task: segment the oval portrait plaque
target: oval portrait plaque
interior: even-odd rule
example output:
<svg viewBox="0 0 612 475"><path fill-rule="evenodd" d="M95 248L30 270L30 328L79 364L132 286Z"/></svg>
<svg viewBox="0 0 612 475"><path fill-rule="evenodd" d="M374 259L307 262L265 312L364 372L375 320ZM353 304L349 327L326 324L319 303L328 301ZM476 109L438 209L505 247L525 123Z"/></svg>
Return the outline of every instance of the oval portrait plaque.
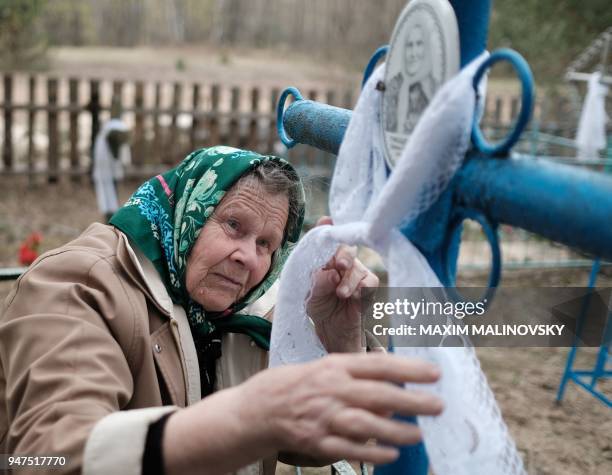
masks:
<svg viewBox="0 0 612 475"><path fill-rule="evenodd" d="M455 14L448 0L411 0L399 16L393 32L386 61L385 86L382 103L382 129L386 161L392 169L399 158L406 142L416 125L420 117L438 89L449 79L459 71L460 59L459 35Z"/></svg>

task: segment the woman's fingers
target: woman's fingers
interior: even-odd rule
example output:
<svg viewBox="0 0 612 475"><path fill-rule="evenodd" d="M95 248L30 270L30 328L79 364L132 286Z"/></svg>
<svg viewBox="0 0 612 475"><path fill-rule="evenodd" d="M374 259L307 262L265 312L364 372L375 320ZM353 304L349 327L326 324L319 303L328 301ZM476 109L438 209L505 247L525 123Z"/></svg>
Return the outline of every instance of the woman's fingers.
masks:
<svg viewBox="0 0 612 475"><path fill-rule="evenodd" d="M406 415L439 415L443 408L443 403L438 397L424 391L412 390L405 390L404 388L387 383L372 381L354 381L338 389L339 396L347 405L364 409L371 412L391 412Z"/></svg>
<svg viewBox="0 0 612 475"><path fill-rule="evenodd" d="M361 441L365 439L376 439L378 443L383 443L393 445L411 445L421 441L421 433L419 429L416 425L380 417L364 410L353 408L347 408L339 412L331 422L331 430L336 434L355 441Z"/></svg>
<svg viewBox="0 0 612 475"><path fill-rule="evenodd" d="M329 363L341 365L352 377L361 379L384 380L400 384L409 382L418 383L432 383L437 381L440 376L440 371L437 366L424 360L403 358L390 354L382 354L341 355L341 354L332 355L327 358Z"/></svg>
<svg viewBox="0 0 612 475"><path fill-rule="evenodd" d="M327 270L320 270L314 275L311 293L311 297L318 297L333 294L341 280L341 278L337 271L333 269L329 269Z"/></svg>
<svg viewBox="0 0 612 475"><path fill-rule="evenodd" d="M377 286L378 282L377 277L368 270L356 257L356 247L342 245L332 259L321 269L315 273L313 289L313 295L327 294L331 290L335 289L336 295L340 298L348 298L354 294L356 294L360 287L369 286Z"/></svg>
<svg viewBox="0 0 612 475"><path fill-rule="evenodd" d="M343 298L347 298L351 296L356 297L360 297L360 289L364 287L377 287L379 283L378 277L374 274L357 258L353 258L351 265L347 270L343 272L342 279L339 284L337 290L338 297Z"/></svg>
<svg viewBox="0 0 612 475"><path fill-rule="evenodd" d="M351 269L345 272L337 288L337 296L345 299L350 297L357 292L361 285L362 280L367 276L368 271L364 267L360 266L355 262Z"/></svg>
<svg viewBox="0 0 612 475"><path fill-rule="evenodd" d="M351 246L343 244L344 245L340 245L334 256L336 267L339 271L346 271L352 268L354 262L357 256L357 246Z"/></svg>
<svg viewBox="0 0 612 475"><path fill-rule="evenodd" d="M377 277L357 259L357 254L358 250L357 246L344 245L340 245L333 257L323 267L317 274L321 274L326 271L335 270L341 278L340 283L335 275L333 279L323 279L324 283L332 282L337 284L336 293L339 298L359 297L359 288L364 287L377 287L379 282ZM323 216L316 222L315 226L328 225L333 225L333 219L329 216Z"/></svg>
<svg viewBox="0 0 612 475"><path fill-rule="evenodd" d="M376 464L384 464L389 463L397 459L399 452L397 448L366 444L357 443L339 436L330 435L323 438L317 446L323 456L336 459L359 460L367 463Z"/></svg>
<svg viewBox="0 0 612 475"><path fill-rule="evenodd" d="M406 390L402 387L390 383L402 384L406 382L426 383L436 381L440 373L434 365L420 360L412 360L386 355L364 354L362 355L333 355L327 358L318 374L324 375L325 385L332 379L328 377L341 369L347 372L353 378L334 385L331 391L334 397L342 401L346 406L365 409L375 413L398 413L406 415L437 415L443 410L443 404L441 399L430 393L414 390Z"/></svg>

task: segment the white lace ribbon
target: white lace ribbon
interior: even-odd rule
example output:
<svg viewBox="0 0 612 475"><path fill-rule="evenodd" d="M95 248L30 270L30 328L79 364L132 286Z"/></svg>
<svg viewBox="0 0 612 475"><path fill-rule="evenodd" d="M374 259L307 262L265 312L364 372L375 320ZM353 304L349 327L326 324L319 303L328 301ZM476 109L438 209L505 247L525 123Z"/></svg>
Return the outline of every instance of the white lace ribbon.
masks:
<svg viewBox="0 0 612 475"><path fill-rule="evenodd" d="M384 65L376 70L365 86L353 114L338 156L330 193L330 207L335 225L315 227L301 239L286 263L282 274L271 339L270 366L311 361L326 354L306 313L306 300L310 291L313 273L332 257L340 244L365 245L379 253L389 273L389 285L395 287L440 287L440 282L421 253L398 229L398 225L419 215L439 197L460 165L467 150L474 111L476 106L472 80L476 67L486 58L484 53L439 90L410 137L394 170L387 181L380 134L380 93L375 86L384 76ZM399 356L424 358L439 365L442 371L441 381L426 387L445 401L445 411L438 417L418 417L432 467L436 475L487 474L523 474L523 466L472 348L417 348L401 347L394 350Z"/></svg>

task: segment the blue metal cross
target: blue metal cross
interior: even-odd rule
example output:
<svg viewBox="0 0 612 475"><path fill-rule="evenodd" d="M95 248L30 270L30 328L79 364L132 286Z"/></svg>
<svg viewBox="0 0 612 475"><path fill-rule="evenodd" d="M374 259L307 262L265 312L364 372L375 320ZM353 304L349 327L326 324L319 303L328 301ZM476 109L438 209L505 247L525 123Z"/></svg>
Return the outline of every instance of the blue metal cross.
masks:
<svg viewBox="0 0 612 475"><path fill-rule="evenodd" d="M499 60L509 61L514 67L523 86L522 107L514 128L507 137L497 144L487 144L476 122L472 135L473 148L467 153L464 163L436 204L401 231L420 249L444 286L453 287L455 283L456 263L460 242L461 223L466 218L475 219L482 225L492 247L494 259L489 284L491 292L499 282L501 262L497 240L497 224L502 223L521 228L606 260L612 260L612 226L608 225L612 212L612 176L594 172L544 160L537 161L509 157L509 152L520 136L530 116L533 102L533 84L528 65L516 52L502 49L492 54L476 73L475 86L487 68ZM336 155L351 117L352 111L302 99L297 90L289 90L279 105L279 133L286 144L304 143ZM485 51L491 4L490 0L450 0L457 18L460 36L461 68ZM401 458L393 464L377 468L377 474L427 474L427 459L423 445L401 448ZM381 48L375 53L366 70L366 79L385 50ZM298 99L283 112L284 100L291 93Z"/></svg>

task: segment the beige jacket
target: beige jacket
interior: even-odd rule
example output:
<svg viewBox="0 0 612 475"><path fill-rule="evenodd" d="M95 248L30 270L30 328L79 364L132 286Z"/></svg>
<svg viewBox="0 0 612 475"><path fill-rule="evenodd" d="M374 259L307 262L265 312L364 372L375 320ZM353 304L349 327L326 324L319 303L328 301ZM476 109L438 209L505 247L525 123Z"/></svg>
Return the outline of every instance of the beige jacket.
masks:
<svg viewBox="0 0 612 475"><path fill-rule="evenodd" d="M201 400L197 354L183 307L173 304L151 262L132 248L124 234L109 225L93 224L77 239L40 257L17 282L7 298L0 317L0 453L13 454L66 456L68 465L55 473L117 474L140 475L145 439L149 424L167 413ZM218 362L218 387L227 387L240 383L267 365L267 355L244 335L230 334L223 339L223 356ZM251 314L270 317L276 290L243 310ZM275 460L267 460L242 469L242 473L274 473Z"/></svg>

